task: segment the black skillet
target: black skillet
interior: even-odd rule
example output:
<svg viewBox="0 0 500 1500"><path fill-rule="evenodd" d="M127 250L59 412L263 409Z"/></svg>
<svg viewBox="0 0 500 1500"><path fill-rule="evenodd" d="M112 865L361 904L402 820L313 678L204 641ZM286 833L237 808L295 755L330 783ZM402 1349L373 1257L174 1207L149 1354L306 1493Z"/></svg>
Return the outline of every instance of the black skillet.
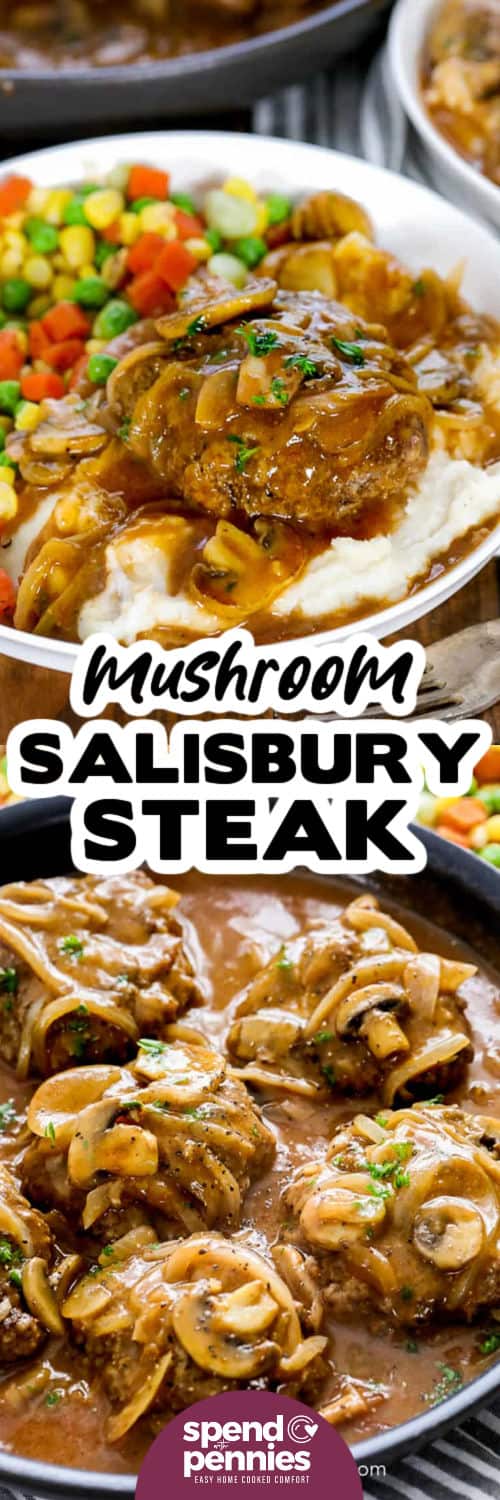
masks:
<svg viewBox="0 0 500 1500"><path fill-rule="evenodd" d="M291 25L236 44L154 63L134 64L111 68L91 68L71 73L49 71L26 74L11 69L0 74L0 135L35 136L78 125L80 134L90 134L93 128L121 121L128 130L135 121L162 120L239 109L289 83L296 83L360 45L388 10L393 0L337 0Z"/></svg>
<svg viewBox="0 0 500 1500"><path fill-rule="evenodd" d="M370 879L370 885L382 891L400 905L432 919L437 924L461 937L500 970L500 944L497 934L500 909L500 874L478 856L448 844L430 830L416 829L429 850L427 871L417 876ZM0 812L0 882L51 876L71 869L69 815L70 803L64 798L13 805ZM500 1388L500 1361L446 1400L402 1425L353 1446L353 1453L358 1465L390 1465L407 1453L416 1451L490 1401ZM44 1497L48 1500L123 1500L134 1495L136 1482L134 1476L110 1475L64 1468L0 1453L0 1483L15 1485L17 1493Z"/></svg>

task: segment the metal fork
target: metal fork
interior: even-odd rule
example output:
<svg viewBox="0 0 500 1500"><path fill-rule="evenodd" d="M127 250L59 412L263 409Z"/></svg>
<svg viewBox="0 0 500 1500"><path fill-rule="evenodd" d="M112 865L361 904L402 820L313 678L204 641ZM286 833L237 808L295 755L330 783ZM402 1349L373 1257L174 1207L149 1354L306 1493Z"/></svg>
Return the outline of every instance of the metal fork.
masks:
<svg viewBox="0 0 500 1500"><path fill-rule="evenodd" d="M448 721L476 716L484 712L500 699L500 619L466 628L429 647L427 651L427 663L417 695L415 711L406 717L411 720L433 717ZM376 703L372 709L369 705L359 718L383 718L388 716ZM324 719L337 719L338 715L324 715Z"/></svg>

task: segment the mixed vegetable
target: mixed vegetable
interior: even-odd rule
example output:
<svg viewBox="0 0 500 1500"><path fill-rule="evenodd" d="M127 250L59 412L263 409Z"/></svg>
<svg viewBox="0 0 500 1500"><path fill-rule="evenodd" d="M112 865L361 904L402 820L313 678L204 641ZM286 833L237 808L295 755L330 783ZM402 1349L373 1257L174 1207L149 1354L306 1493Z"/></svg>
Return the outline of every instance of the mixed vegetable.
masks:
<svg viewBox="0 0 500 1500"><path fill-rule="evenodd" d="M493 745L476 766L474 778L470 789L466 796L450 798L437 798L427 791L423 793L419 811L418 820L455 844L474 851L493 865L500 869L500 745Z"/></svg>
<svg viewBox="0 0 500 1500"><path fill-rule="evenodd" d="M159 316L172 310L189 276L202 264L240 288L265 254L288 238L292 203L280 193L262 199L248 182L233 177L205 195L201 209L187 193L171 191L169 173L158 168L137 164L116 168L104 183L89 182L76 187L41 189L25 176L14 173L0 181L0 528L17 515L16 465L4 450L7 434L12 430L33 432L41 419L41 403L48 398L59 398L74 387L83 371L96 387L104 385L116 362L105 350L110 341L140 319ZM8 618L15 604L15 591L7 574L0 570L0 618Z"/></svg>

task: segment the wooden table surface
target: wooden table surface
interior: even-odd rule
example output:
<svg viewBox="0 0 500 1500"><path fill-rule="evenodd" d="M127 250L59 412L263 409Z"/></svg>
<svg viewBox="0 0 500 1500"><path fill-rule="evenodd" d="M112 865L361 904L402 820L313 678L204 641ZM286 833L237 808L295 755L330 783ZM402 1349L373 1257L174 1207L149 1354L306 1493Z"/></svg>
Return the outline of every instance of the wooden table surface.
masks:
<svg viewBox="0 0 500 1500"><path fill-rule="evenodd" d="M16 723L34 717L58 717L70 723L75 723L68 701L69 679L67 675L40 668L13 660L0 654L0 743L4 743L10 730ZM456 594L444 605L393 639L418 639L426 646L472 624L498 617L500 613L500 559L491 563L465 588ZM500 742L500 701L484 718L492 725L495 741Z"/></svg>

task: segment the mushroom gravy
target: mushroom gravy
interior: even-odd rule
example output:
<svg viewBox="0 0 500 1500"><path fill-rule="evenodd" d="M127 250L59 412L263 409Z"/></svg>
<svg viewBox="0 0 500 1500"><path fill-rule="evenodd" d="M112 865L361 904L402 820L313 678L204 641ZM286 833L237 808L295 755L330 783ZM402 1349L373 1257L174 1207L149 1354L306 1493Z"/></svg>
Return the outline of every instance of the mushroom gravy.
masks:
<svg viewBox="0 0 500 1500"><path fill-rule="evenodd" d="M235 995L254 978L257 970L307 926L336 916L352 896L350 887L308 876L292 876L277 882L270 879L211 879L192 873L178 879L187 948L206 1003L191 1013L191 1021L210 1043L222 1048L228 1022L228 1006ZM129 1473L136 1470L162 1419L143 1420L120 1445L107 1445L103 1435L109 1404L80 1354L52 1339L37 1357L6 1377L0 1391L0 1442L4 1450L73 1467L92 1468L101 1472ZM473 1328L461 1324L415 1330L387 1328L375 1314L369 1321L332 1322L329 1328L337 1370L361 1382L380 1385L380 1401L366 1416L342 1429L350 1443L403 1422L483 1371L490 1360L485 1346L495 1347L495 1321L486 1315ZM271 1169L249 1190L244 1205L242 1228L249 1233L256 1250L263 1251L276 1240L286 1214L281 1196L295 1170L320 1153L340 1122L381 1107L376 1099L316 1103L294 1094L271 1098L260 1092L258 1097L263 1119L277 1137L277 1154ZM479 970L463 987L476 1054L463 1084L450 1097L468 1112L493 1115L500 1112L500 1049L498 1037L499 997L494 972L450 934L407 912L395 911L422 947L456 959L477 959ZM0 1139L1 1164L12 1165L20 1146L4 1103L9 1099L21 1111L36 1087L19 1084L5 1065L0 1069L4 1127Z"/></svg>

